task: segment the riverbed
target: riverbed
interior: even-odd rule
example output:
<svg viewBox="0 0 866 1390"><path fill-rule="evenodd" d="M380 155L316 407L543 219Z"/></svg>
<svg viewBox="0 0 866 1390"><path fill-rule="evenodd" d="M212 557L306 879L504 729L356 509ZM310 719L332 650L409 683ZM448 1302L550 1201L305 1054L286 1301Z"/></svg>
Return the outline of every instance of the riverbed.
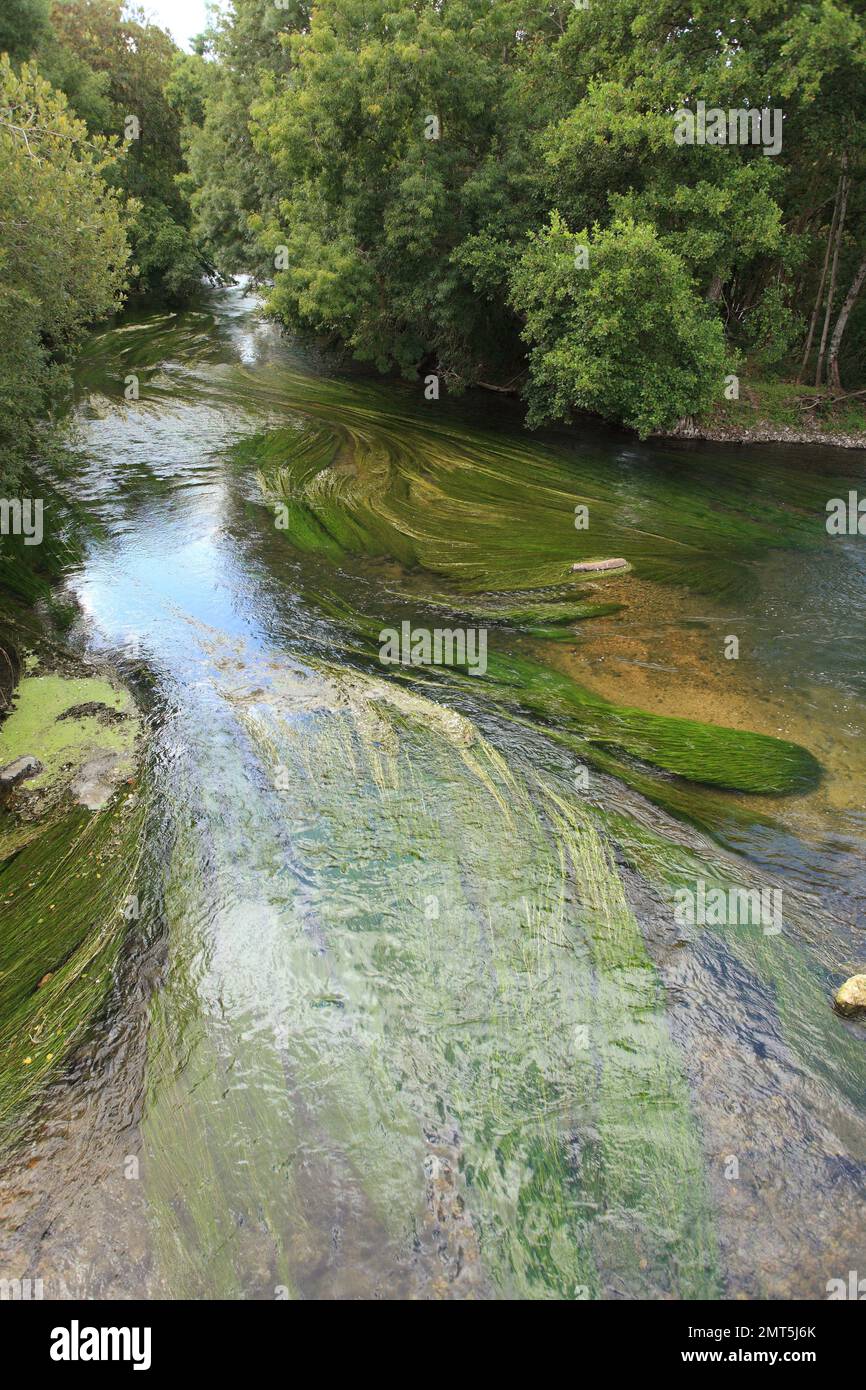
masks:
<svg viewBox="0 0 866 1390"><path fill-rule="evenodd" d="M530 437L509 402L425 400L412 384L380 382L284 339L244 286L231 286L186 313L133 316L94 335L79 367L68 456L52 483L82 510L82 549L59 586L77 615L66 640L82 659L115 669L137 694L147 728L135 802L146 811L136 897L104 1001L46 1086L25 1134L5 1154L0 1192L0 1267L7 1277L43 1278L47 1296L190 1298L826 1298L827 1282L866 1268L866 1026L833 1014L832 991L863 966L866 672L861 639L866 577L862 537L828 537L824 503L864 483L866 455L845 451L635 441L594 424ZM387 667L378 659L379 633L409 620L428 629L484 628L490 661L483 676L453 666ZM763 921L683 921L676 893L701 885L781 893L782 931ZM622 556L627 572L574 575L573 562Z"/></svg>

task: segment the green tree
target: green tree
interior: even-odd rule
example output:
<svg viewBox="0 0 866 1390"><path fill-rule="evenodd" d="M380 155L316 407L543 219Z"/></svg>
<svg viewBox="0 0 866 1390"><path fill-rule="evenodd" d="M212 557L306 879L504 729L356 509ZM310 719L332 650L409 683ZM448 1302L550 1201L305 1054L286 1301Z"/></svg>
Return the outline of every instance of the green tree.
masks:
<svg viewBox="0 0 866 1390"><path fill-rule="evenodd" d="M549 236L550 214L560 213L566 226L614 232L624 254L647 255L624 227L648 229L689 281L684 303L708 303L706 312L687 311L680 354L694 338L693 397L681 414L704 409L709 324L720 322L731 348L760 370L860 384L866 376L861 347L866 331L866 17L861 0L743 0L732 14L716 0L609 0L582 8L566 0L528 7L520 0L348 0L238 0L187 55L140 17L121 14L120 0L53 0L54 72L92 128L119 133L125 113L139 114L143 137L124 163L124 188L143 204L132 234L141 287L182 296L202 270L197 254L270 282L269 310L290 328L345 342L359 359L411 376L434 367L454 390L473 380L502 385L530 372L530 396L542 359L526 337L528 304L519 296L528 235ZM783 112L782 148L771 157L753 143L677 145L676 113L700 103L726 111L768 108ZM667 417L666 406L619 399L620 420Z"/></svg>
<svg viewBox="0 0 866 1390"><path fill-rule="evenodd" d="M532 235L512 279L512 302L524 320L523 337L529 348L529 423L569 418L575 408L628 424L642 436L674 424L680 418L710 406L721 395L727 363L723 329L717 315L698 295L686 264L660 238L652 225L617 220L610 228L572 234L561 216L555 211L548 227Z"/></svg>
<svg viewBox="0 0 866 1390"><path fill-rule="evenodd" d="M0 348L0 440L7 477L25 453L33 437L34 424L65 377L65 367L89 322L120 307L125 282L129 252L124 227L124 212L119 192L106 184L119 152L109 142L89 135L84 124L70 113L66 100L26 64L17 74L6 54L0 58L0 313L4 326Z"/></svg>
<svg viewBox="0 0 866 1390"><path fill-rule="evenodd" d="M124 8L123 0L55 0L51 13L51 32L36 54L40 67L54 84L60 86L92 133L123 139L127 155L113 173L124 193L138 202L139 211L128 226L135 268L130 290L178 302L190 297L211 268L191 231L191 214L185 186L185 166L181 144L182 116L170 96L179 51L165 32L147 20L142 10Z"/></svg>
<svg viewBox="0 0 866 1390"><path fill-rule="evenodd" d="M31 57L38 44L46 37L50 30L49 19L51 0L5 0L0 15L0 51L8 54L12 62L18 63Z"/></svg>

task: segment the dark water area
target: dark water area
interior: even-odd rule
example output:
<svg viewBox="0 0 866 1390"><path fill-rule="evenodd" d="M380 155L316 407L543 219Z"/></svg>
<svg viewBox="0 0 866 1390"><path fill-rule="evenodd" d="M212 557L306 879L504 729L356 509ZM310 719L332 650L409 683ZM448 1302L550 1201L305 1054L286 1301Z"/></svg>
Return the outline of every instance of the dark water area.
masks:
<svg viewBox="0 0 866 1390"><path fill-rule="evenodd" d="M82 555L69 563L60 592L76 606L71 646L123 673L142 698L147 728L140 806L146 807L137 917L128 927L107 994L86 1036L53 1075L25 1136L5 1152L0 1183L0 1270L9 1277L42 1277L52 1296L186 1298L825 1298L827 1281L866 1267L866 1027L832 1012L834 988L866 965L864 555L862 538L827 536L825 502L863 484L866 458L855 452L646 443L592 425L530 437L512 404L488 397L424 402L416 388L343 371L286 341L240 286L186 313L134 317L95 335L80 365L69 448L52 481L80 506ZM383 666L378 633L407 619L423 627L485 627L487 671ZM678 891L763 891L776 914L759 921L683 921ZM628 560L629 570L580 582L570 562L610 556Z"/></svg>

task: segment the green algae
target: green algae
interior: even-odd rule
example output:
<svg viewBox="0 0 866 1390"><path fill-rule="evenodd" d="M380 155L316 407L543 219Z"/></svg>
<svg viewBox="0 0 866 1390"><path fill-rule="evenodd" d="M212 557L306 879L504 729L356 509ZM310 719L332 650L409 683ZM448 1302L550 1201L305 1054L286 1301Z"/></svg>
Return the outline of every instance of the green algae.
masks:
<svg viewBox="0 0 866 1390"><path fill-rule="evenodd" d="M177 886L168 895L174 957L167 990L153 1004L144 1172L166 1286L242 1297L246 1235L252 1225L266 1241L261 1293L272 1283L300 1297L328 1259L327 1230L314 1220L323 1185L337 1181L394 1295L439 1287L457 1297L596 1298L621 1281L636 1295L650 1279L670 1297L714 1297L718 1292L717 1255L701 1171L699 1130L690 1108L681 1060L667 1037L662 990L597 829L564 786L513 769L470 720L396 684L329 663L315 663L326 683L299 720L288 686L251 706L231 704L258 758L285 790L276 794L281 820L292 827L291 864L268 891L280 858L278 825L247 807L243 820L252 859L239 869L225 815L207 856L212 883L189 878L190 828L176 846ZM429 1166L444 1161L453 1173L463 1215L454 1225L440 1217L433 1250L425 1242ZM235 1008L210 1018L196 1000L221 997L230 979ZM198 940L209 899L220 906L213 945ZM633 1181L616 1172L624 1153L637 1149L642 1159ZM626 1044L641 1048L645 1063L625 1065ZM207 767L200 769L205 803L212 797ZM224 884L232 881L234 907L227 911ZM311 1185L309 1155L315 1153L318 1177Z"/></svg>
<svg viewBox="0 0 866 1390"><path fill-rule="evenodd" d="M238 1296L242 1251L228 1212L254 1214L270 1233L281 1284L294 1291L323 1254L302 1213L310 1198L274 1156L310 1148L341 1172L341 1188L366 1218L378 1249L411 1250L424 1226L424 1157L448 1151L467 1216L458 1229L438 1232L443 1245L458 1243L482 1272L481 1285L509 1298L601 1297L614 1266L614 1248L594 1231L602 1206L617 1231L617 1273L637 1292L651 1275L676 1297L712 1297L717 1294L716 1256L701 1176L701 1146L676 1052L667 1039L662 993L596 829L564 792L528 783L465 718L410 691L355 671L323 666L335 689L331 707L297 721L280 700L239 714L264 764L285 771L284 814L294 825L292 879L300 888L287 913L283 878L278 956L270 952L267 902L254 907L264 962L246 958L250 1003L227 1032L185 1017L183 1069L166 1054L154 1059L149 1117L150 1187L172 1241L164 1257L173 1279L194 1290L215 1278L204 1266L211 1251L226 1297ZM253 1022L252 999L281 1025L281 1057L293 1091L269 1086L253 1118L237 1109L255 1102L239 1084L260 1052L261 1025ZM639 1043L647 1056L637 1103L626 1096L636 1074L606 1050L606 1030ZM254 1201L225 1158L251 1130L259 1136ZM617 999L616 1030L593 1002L606 979L612 992L627 975L632 986ZM640 1145L639 1179L628 1185L619 1172L624 1150ZM186 903L174 926L181 942L202 912ZM590 869L597 887L575 907L570 885L587 883ZM593 1040L587 1049L574 1036L588 1022ZM178 1221L178 1187L191 1211ZM174 990L188 991L176 959Z"/></svg>
<svg viewBox="0 0 866 1390"><path fill-rule="evenodd" d="M774 737L616 705L576 684L567 676L527 657L488 651L485 673L469 676L457 665L393 667L394 675L413 675L416 679L436 672L458 684L465 681L515 712L527 711L549 722L551 735L572 746L581 758L609 769L615 766L636 783L645 767L709 787L764 795L787 795L812 789L821 779L821 767L812 754L797 744ZM373 657L378 651L382 620L367 616L332 594L317 594L318 605L348 628L358 654ZM408 614L388 615L388 625L396 627Z"/></svg>
<svg viewBox="0 0 866 1390"><path fill-rule="evenodd" d="M389 905L403 989L394 980L394 1007L386 1013L393 1041L401 996L412 995L413 1020L401 1025L397 1054L400 1093L409 1092L429 1127L431 1100L459 1136L466 1199L485 1266L499 1291L519 1297L597 1297L612 1269L611 1252L599 1249L590 1195L616 1217L611 1223L633 1233L618 1249L619 1272L638 1286L649 1254L655 1277L672 1278L664 1244L674 1230L678 1296L709 1296L716 1291L715 1249L701 1176L701 1153L680 1063L667 1036L660 986L598 833L573 796L542 781L537 791L477 733L467 746L467 725L430 737L436 725L421 697L393 712L390 698L362 677L367 699L398 741L390 746L378 727L365 742L388 767L380 776L380 845L404 844L412 859L391 852L375 874L385 878L365 917L371 931L380 902ZM618 1145L638 1143L642 1133L646 1163L630 1190L617 1175ZM632 1033L647 1062L638 1093L634 1068L619 1068L624 1034ZM319 810L334 829L345 798L335 784ZM588 1135L602 1134L609 1162L599 1171ZM425 920L423 906L431 887L443 909L433 923ZM369 871L360 871L356 899L373 891ZM337 884L319 900L327 912ZM404 817L408 807L413 834L407 843ZM361 807L357 832L360 846L365 814ZM616 1032L616 1045L607 1046L605 1030ZM433 764L442 782L423 774ZM606 980L611 997L598 1004ZM396 906L407 897L415 912ZM589 1045L577 1035L588 1025Z"/></svg>
<svg viewBox="0 0 866 1390"><path fill-rule="evenodd" d="M629 519L621 497L605 481L533 442L483 436L439 418L418 416L384 401L372 387L306 383L292 379L297 408L308 417L302 428L280 429L245 440L235 450L240 463L256 462L265 496L276 505L276 525L297 549L333 559L355 555L399 561L407 571L446 577L456 592L447 597L435 588L417 601L508 627L542 641L562 642L571 638L569 624L616 610L616 604L586 604L586 573L572 574L572 563L590 561L600 553L623 554L639 575L719 594L749 586L752 562L774 544L815 544L808 517L792 508L770 507L750 521L736 511L736 488L729 512L706 506L690 490L688 514L671 504L663 536ZM641 764L704 786L757 794L786 795L813 789L822 772L813 754L791 742L685 719L668 718L605 700L538 662L497 649L489 655L485 687L489 694L547 719L563 721L601 757L612 755L640 774ZM321 594L310 597L373 645L385 621ZM679 483L665 473L656 489L670 501ZM588 508L589 527L575 530L575 507ZM604 575L592 574L593 590L603 598ZM389 613L388 626L397 626L401 618Z"/></svg>
<svg viewBox="0 0 866 1390"><path fill-rule="evenodd" d="M143 804L128 796L96 815L80 808L27 826L27 840L5 817L0 840L0 902L4 923L0 938L0 1145L20 1136L44 1084L84 1034L87 1024L109 990L114 965L127 925L123 910L134 883L143 835Z"/></svg>
<svg viewBox="0 0 866 1390"><path fill-rule="evenodd" d="M448 694L493 699L511 719L532 725L585 762L613 775L682 818L756 817L714 799L731 792L779 796L808 792L820 781L821 767L808 749L766 735L662 716L605 700L515 648L508 631L551 642L573 639L572 625L621 608L604 602L603 584L624 573L594 574L591 595L571 565L601 554L624 554L636 575L720 597L751 590L755 564L774 545L815 545L806 510L771 506L752 517L743 492L721 513L691 476L688 509L683 508L680 479L663 475L650 504L635 510L577 462L568 467L537 444L479 437L437 420L424 427L408 411L380 405L365 388L349 389L334 409L326 383L312 404L300 387L297 408L311 416L307 427L246 440L237 458L258 463L264 495L276 506L277 526L296 549L345 564L351 556L400 562L413 587L353 606L329 593L310 592L310 601L342 625L342 656L369 662L382 627L429 622L436 609L489 625L487 674L469 678L456 668L392 669L389 680ZM484 1265L498 1291L517 1296L596 1297L607 1287L638 1298L649 1280L675 1298L719 1296L718 1256L706 1189L705 1161L681 1062L667 1031L663 993L605 841L603 816L580 806L564 788L540 777L530 793L514 770L505 777L474 744L464 758L505 822L482 870L453 851L461 952L477 930L493 951L503 995L484 1017L497 1019L484 1082L513 1092L511 1032L525 1042L524 1066L545 1119L536 1132L516 1128L519 1104L487 1114L468 1080L444 1081L458 1061L453 1046L439 1058L429 1083L460 1140L465 1191ZM451 775L452 801L437 830L479 853L490 812L466 815ZM424 808L414 807L401 780L402 806L441 880L449 852L437 837L427 846L433 793L425 780ZM514 902L497 882L537 884L549 864L548 895L525 902L520 955L507 938ZM414 1003L438 983L431 949L406 988ZM784 1014L802 972L777 960L773 967ZM589 1056L567 1057L553 1037L572 1038L576 1018L590 1039ZM382 791L391 785L381 765L389 739L381 733L370 772ZM591 531L574 531L575 503L590 507ZM538 968L521 977L514 960L533 957ZM517 1189L502 1186L505 1172L525 1175ZM402 916L401 950L413 931ZM386 845L400 833L395 825L380 835ZM476 967L472 998L484 997ZM771 972L771 947L757 962ZM332 834L346 834L346 813ZM519 822L521 849L510 839Z"/></svg>
<svg viewBox="0 0 866 1390"><path fill-rule="evenodd" d="M44 663L62 655L35 615L19 616L15 597L3 593L4 646L13 649L10 632L30 645L16 650L16 683L0 731L0 767L28 754L39 759L43 771L20 784L12 804L28 808L24 816L7 808L0 815L0 902L4 924L0 936L0 1146L20 1137L47 1081L64 1062L109 991L114 966L127 924L122 910L134 883L143 835L143 808L135 797L115 795L106 809L96 813L71 804L65 794L76 774L96 755L111 757L113 778L133 772L139 723L130 694L106 680L79 675L41 672Z"/></svg>
<svg viewBox="0 0 866 1390"><path fill-rule="evenodd" d="M811 520L826 494L819 480L808 480L798 507L762 499L757 508L749 480L731 467L722 477L702 478L684 461L663 460L644 494L626 493L590 448L581 457L565 456L534 438L482 432L446 413L423 412L395 392L366 383L331 382L282 371L279 376L284 397L304 423L246 438L235 449L240 466L258 465L265 496L284 511L277 522L299 551L398 558L406 566L446 577L466 593L521 590L620 578L625 571L573 574L572 564L621 555L638 577L678 584L702 593L728 597L756 589L754 564L776 546L814 548L820 543ZM268 400L267 382L249 383L261 401ZM587 508L588 525L576 529L577 507Z"/></svg>
<svg viewBox="0 0 866 1390"><path fill-rule="evenodd" d="M189 1297L308 1296L334 1256L324 1188L333 1187L364 1241L342 1252L345 1296L368 1296L371 1287L427 1297L443 1283L437 1254L418 1283L401 1284L405 1260L425 1259L425 1164L445 1150L468 1218L436 1239L466 1256L452 1287L458 1297L718 1297L720 1277L700 1136L680 1056L668 1033L663 993L612 856L617 827L600 809L575 800L561 775L534 776L520 750L512 767L463 715L423 697L496 702L497 723L524 723L670 809L712 817L728 786L786 792L813 785L818 765L793 745L616 707L514 652L508 628L552 641L573 640L571 625L614 608L585 598L586 574L568 577L573 560L628 549L635 574L725 596L749 589L755 561L772 543L809 544L802 516L784 507L751 508L747 486L732 485L727 515L691 470L662 469L641 498L608 478L595 457L565 461L532 440L498 439L415 410L398 393L278 374L265 390L261 373L227 373L223 385L184 379L184 392L232 396L245 383L258 404L297 407L312 423L238 447L238 464L259 463L267 496L285 506L285 539L297 550L353 576L347 557L398 559L417 584L437 586L417 602L497 625L488 679L462 680L458 671L394 671L386 682L351 666L369 666L382 621L374 600L364 616L318 592L314 563L303 576L311 607L342 625L324 636L308 612L296 652L305 663L315 642L346 665L320 663L332 696L307 705L238 699L232 735L196 740L199 769L177 799L186 812L173 849L167 905L169 968L151 1004L143 1167L162 1293ZM576 501L591 503L591 535L573 530ZM782 1004L793 1011L800 980L793 969ZM669 844L660 836L646 854L664 863ZM149 392L170 400L170 384L149 377ZM244 739L245 778L228 750ZM267 795L279 771L289 791Z"/></svg>
<svg viewBox="0 0 866 1390"><path fill-rule="evenodd" d="M841 961L819 944L810 929L816 907L794 889L781 883L776 886L783 896L785 925L782 932L765 932L760 923L698 924L688 929L723 935L726 949L754 975L773 1004L784 1038L804 1066L816 1071L862 1111L866 1094L866 1058L861 1039L841 1027L830 1006L834 981L844 972ZM767 889L767 878L749 867L677 844L630 818L601 812L622 851L645 878L661 893L673 913L676 891L685 887L693 892L698 881L703 881L708 893L714 889Z"/></svg>
<svg viewBox="0 0 866 1390"><path fill-rule="evenodd" d="M598 1138L584 1162L583 1175L588 1187L598 1193L607 1212L614 1206L632 1213L628 1231L617 1220L598 1224L593 1232L598 1260L627 1296L639 1297L646 1267L652 1264L656 1279L675 1259L683 1298L719 1297L717 1241L709 1210L703 1154L697 1129L691 1117L688 1086L677 1051L667 1031L661 985L605 841L586 808L548 788L553 823L567 850L575 891L589 918L588 940L596 970L596 986L591 997L590 1031L600 1062ZM659 1243L658 1229L666 1211L673 1240Z"/></svg>
<svg viewBox="0 0 866 1390"><path fill-rule="evenodd" d="M189 1297L234 1298L245 1296L242 1276L245 1236L237 1215L246 1211L251 1229L264 1224L273 1238L270 1296L278 1286L293 1294L285 1241L299 1239L306 1226L303 1210L295 1196L291 1157L298 1143L291 1107L284 1098L279 1055L247 1038L226 1049L197 1002L195 971L196 929L208 888L190 867L198 862L194 828L181 826L174 844L165 900L171 966L165 988L152 999L148 1037L147 1095L142 1123L142 1176L150 1210L159 1269L169 1293L181 1287ZM255 1052L257 1085L245 1086L241 1048L247 1059Z"/></svg>
<svg viewBox="0 0 866 1390"><path fill-rule="evenodd" d="M811 790L820 781L821 766L809 751L796 744L767 735L721 727L687 719L658 715L614 704L582 688L568 678L526 658L508 657L488 660L488 678L500 696L548 718L565 718L576 729L590 756L593 748L627 756L698 784L756 794L784 795Z"/></svg>
<svg viewBox="0 0 866 1390"><path fill-rule="evenodd" d="M538 595L491 596L488 603L471 602L461 595L420 594L419 598L425 606L474 620L503 624L525 634L548 640L561 641L574 640L573 625L593 618L606 616L622 611L625 605L617 602L585 602L583 593L579 591L568 601ZM404 600L413 597L403 591L395 596Z"/></svg>
<svg viewBox="0 0 866 1390"><path fill-rule="evenodd" d="M139 727L130 695L103 679L46 674L25 676L17 687L12 708L0 728L0 767L26 754L38 757L44 768L38 775L27 779L27 788L39 788L54 785L62 773L67 783L94 753L113 753L123 760L127 771L132 767L132 750ZM81 706L100 705L97 712L75 713ZM102 709L123 717L105 719Z"/></svg>

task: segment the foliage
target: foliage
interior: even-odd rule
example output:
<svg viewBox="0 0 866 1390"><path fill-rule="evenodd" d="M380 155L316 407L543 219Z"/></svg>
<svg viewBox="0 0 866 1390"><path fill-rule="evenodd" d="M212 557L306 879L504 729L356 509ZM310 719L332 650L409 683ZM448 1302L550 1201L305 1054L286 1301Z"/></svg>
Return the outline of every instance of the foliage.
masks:
<svg viewBox="0 0 866 1390"><path fill-rule="evenodd" d="M673 425L680 417L707 408L720 392L726 365L724 336L720 320L697 295L687 267L675 252L665 246L651 224L617 221L607 230L597 229L591 238L585 230L573 236L558 213L552 214L550 227L534 235L512 278L512 300L525 322L523 336L529 347L529 421L536 425L555 418L567 419L574 407L629 425L641 435Z"/></svg>
<svg viewBox="0 0 866 1390"><path fill-rule="evenodd" d="M114 169L119 151L102 137L90 137L83 123L72 115L66 100L26 64L17 74L6 55L0 56L0 312L4 325L0 354L0 440L3 474L10 475L32 439L32 423L62 380L65 366L89 321L116 309L121 302L129 253L124 230L124 212L118 192L106 186L105 176Z"/></svg>
<svg viewBox="0 0 866 1390"><path fill-rule="evenodd" d="M48 35L51 0L5 0L0 15L0 51L9 54L11 60L18 62L31 56L35 44Z"/></svg>
<svg viewBox="0 0 866 1390"><path fill-rule="evenodd" d="M652 0L612 0L603 6L452 3L330 0L281 8L240 0L211 39L213 53L197 119L186 131L196 225L216 255L273 281L269 309L291 328L341 340L361 359L411 376L436 368L452 390L467 382L525 377L532 421L589 407L645 431L704 409L723 389L721 334L767 367L792 365L801 347L819 282L842 153L857 191L866 181L866 128L861 101L866 64L866 18L854 0L827 0L805 7L791 0L743 0L734 19L716 5L694 8ZM782 149L770 157L753 145L676 144L673 113L700 101L723 108L783 110ZM560 212L563 226L592 228L604 275L557 287L541 263ZM832 309L836 314L866 240L866 198L852 191ZM617 318L612 339L600 326L575 346L597 308ZM629 284L641 285L631 329L623 323ZM863 305L853 314L849 339L860 341ZM536 270L547 288L548 307L530 281Z"/></svg>
<svg viewBox="0 0 866 1390"><path fill-rule="evenodd" d="M776 368L788 360L792 350L801 337L804 320L791 307L785 288L780 283L772 283L767 288L760 302L751 316L749 325L750 357L759 368L766 370Z"/></svg>
<svg viewBox="0 0 866 1390"><path fill-rule="evenodd" d="M141 11L125 11L120 0L53 0L7 0L0 32L16 63L30 56L94 134L123 137L133 115L141 129L109 176L140 205L129 229L136 272L130 289L179 301L216 265L270 282L268 309L291 329L345 343L359 359L412 378L434 371L453 392L472 382L524 385L532 422L590 408L646 433L721 400L725 361L743 355L761 371L796 376L812 322L807 358L812 377L825 317L835 325L866 252L866 15L859 0L742 0L734 18L713 3L699 8L653 0L615 0L582 8L566 0L528 7L520 0L418 0L410 5L389 0L237 0L185 55ZM676 143L676 112L706 108L782 111L781 146L771 155L754 143ZM598 264L565 292L540 265L555 226L591 229ZM863 386L866 296L859 296L835 348L848 386ZM847 181L845 225L833 224L842 174ZM628 285L641 285L631 327L624 325ZM832 240L837 275L822 274ZM588 324L600 308L607 328Z"/></svg>
<svg viewBox="0 0 866 1390"><path fill-rule="evenodd" d="M177 304L192 295L208 267L190 231L190 211L183 187L184 162L181 147L182 115L172 100L178 52L170 37L138 11L126 14L121 0L56 0L51 14L53 41L37 57L55 83L65 89L92 131L124 139L127 156L117 170L119 186L141 206L129 227L133 263L139 268L130 285L133 292L150 293Z"/></svg>

